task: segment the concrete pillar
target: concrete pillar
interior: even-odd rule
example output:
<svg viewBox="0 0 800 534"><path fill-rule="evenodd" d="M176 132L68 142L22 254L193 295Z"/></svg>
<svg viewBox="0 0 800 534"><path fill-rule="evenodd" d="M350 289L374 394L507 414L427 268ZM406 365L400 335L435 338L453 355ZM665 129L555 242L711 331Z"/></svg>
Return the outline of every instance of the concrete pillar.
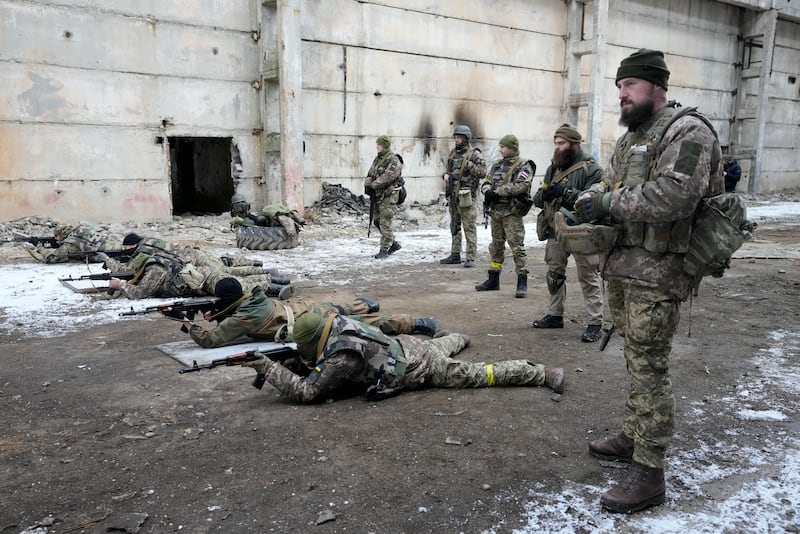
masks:
<svg viewBox="0 0 800 534"><path fill-rule="evenodd" d="M278 0L278 47L279 99L281 126L280 135L281 162L283 178L283 192L282 199L284 204L302 213L304 196L303 191L303 132L301 106L302 97L301 28L301 0Z"/></svg>
<svg viewBox="0 0 800 534"><path fill-rule="evenodd" d="M758 92L755 117L756 125L753 146L754 158L749 177L748 193L758 193L762 188L760 182L760 174L763 167L763 155L767 123L769 119L769 108L770 86L778 16L778 10L771 9L758 14L757 26L761 27L763 32L763 56L760 68L760 76L758 84Z"/></svg>

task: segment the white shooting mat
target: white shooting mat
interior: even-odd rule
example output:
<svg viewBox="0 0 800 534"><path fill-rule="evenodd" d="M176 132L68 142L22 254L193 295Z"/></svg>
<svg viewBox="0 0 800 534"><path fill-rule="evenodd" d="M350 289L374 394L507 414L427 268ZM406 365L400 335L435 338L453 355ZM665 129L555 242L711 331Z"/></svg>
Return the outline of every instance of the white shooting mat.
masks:
<svg viewBox="0 0 800 534"><path fill-rule="evenodd" d="M286 346L296 349L296 343L282 343L263 341L256 342L252 341L247 341L215 348L200 348L192 339L158 345L154 347L187 367L192 367L195 361L198 365L207 364L214 360L253 350L265 351L271 349L275 349Z"/></svg>

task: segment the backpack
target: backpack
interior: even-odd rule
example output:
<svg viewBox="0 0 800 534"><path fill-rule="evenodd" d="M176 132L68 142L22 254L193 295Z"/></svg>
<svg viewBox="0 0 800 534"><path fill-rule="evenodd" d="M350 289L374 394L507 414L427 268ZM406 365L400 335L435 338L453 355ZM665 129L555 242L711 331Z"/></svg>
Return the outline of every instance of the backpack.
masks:
<svg viewBox="0 0 800 534"><path fill-rule="evenodd" d="M695 291L704 276L722 277L725 270L729 268L732 255L748 240L752 239L752 231L757 227L756 223L747 220L745 200L739 195L734 193L719 193L724 183L722 163L720 162L716 173L710 178L708 194L701 201L694 215L689 245L683 261L683 270L694 278ZM676 112L661 132L662 138L671 125L679 118L685 115L691 115L702 120L718 140L717 132L705 116L697 111L697 107L689 107Z"/></svg>

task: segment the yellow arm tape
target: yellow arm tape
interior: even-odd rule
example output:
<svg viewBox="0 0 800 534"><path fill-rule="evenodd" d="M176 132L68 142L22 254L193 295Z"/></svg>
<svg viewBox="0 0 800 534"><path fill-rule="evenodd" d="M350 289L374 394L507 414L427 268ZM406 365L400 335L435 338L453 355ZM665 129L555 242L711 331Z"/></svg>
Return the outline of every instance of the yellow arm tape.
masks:
<svg viewBox="0 0 800 534"><path fill-rule="evenodd" d="M496 270L501 270L503 263L491 262L491 269Z"/></svg>
<svg viewBox="0 0 800 534"><path fill-rule="evenodd" d="M491 364L487 364L486 366L487 380L487 386L490 387L495 385L494 375L493 374L493 365Z"/></svg>

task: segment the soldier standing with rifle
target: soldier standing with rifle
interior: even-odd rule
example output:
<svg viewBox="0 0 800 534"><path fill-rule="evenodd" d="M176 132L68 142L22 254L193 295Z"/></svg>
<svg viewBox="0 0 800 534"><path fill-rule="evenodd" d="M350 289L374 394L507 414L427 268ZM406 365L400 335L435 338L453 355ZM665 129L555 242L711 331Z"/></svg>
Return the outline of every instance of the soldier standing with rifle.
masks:
<svg viewBox="0 0 800 534"><path fill-rule="evenodd" d="M390 150L391 140L387 135L380 135L376 141L377 154L368 172L365 182L365 192L370 198L370 219L380 231L381 235L379 252L373 257L377 259L382 259L402 248L395 239L392 225L397 206L400 202L400 190L402 186L402 176L403 162L401 157Z"/></svg>
<svg viewBox="0 0 800 534"><path fill-rule="evenodd" d="M461 264L461 233L462 224L466 245L465 268L473 268L477 249L477 213L475 202L479 182L486 176L486 164L479 149L470 144L472 133L467 125L457 125L454 129L453 136L455 146L449 154L443 179L445 183L450 219L450 229L452 238L450 255L440 260L439 264Z"/></svg>

